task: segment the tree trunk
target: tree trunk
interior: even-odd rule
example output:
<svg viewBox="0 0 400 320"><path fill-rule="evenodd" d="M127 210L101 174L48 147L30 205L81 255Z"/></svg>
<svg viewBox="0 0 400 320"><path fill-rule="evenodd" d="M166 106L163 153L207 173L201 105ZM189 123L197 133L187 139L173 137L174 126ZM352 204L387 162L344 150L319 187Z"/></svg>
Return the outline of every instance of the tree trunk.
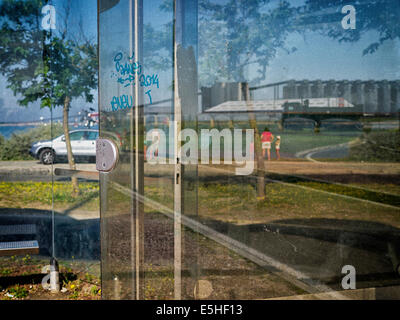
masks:
<svg viewBox="0 0 400 320"><path fill-rule="evenodd" d="M71 100L69 96L66 96L64 101L63 112L63 126L64 132L67 151L68 160L69 166L71 170L76 170L76 167L74 157L72 153L71 140L70 142L69 128L68 121L70 102ZM73 196L77 196L79 193L79 189L77 177L72 176L71 179L73 190Z"/></svg>
<svg viewBox="0 0 400 320"><path fill-rule="evenodd" d="M251 102L250 93L247 83L244 92L245 90L245 99L246 101L250 127L254 130L254 148L257 174L257 182L256 187L257 195L257 199L261 200L265 199L265 173L264 158L262 154L262 146L260 134L257 125L257 121L253 110L253 106Z"/></svg>
<svg viewBox="0 0 400 320"><path fill-rule="evenodd" d="M254 116L253 118L252 115L250 121L250 126L254 131L254 148L257 166L257 198L260 199L264 199L265 197L265 177L264 158L262 154L262 147L260 135L257 127L257 123Z"/></svg>

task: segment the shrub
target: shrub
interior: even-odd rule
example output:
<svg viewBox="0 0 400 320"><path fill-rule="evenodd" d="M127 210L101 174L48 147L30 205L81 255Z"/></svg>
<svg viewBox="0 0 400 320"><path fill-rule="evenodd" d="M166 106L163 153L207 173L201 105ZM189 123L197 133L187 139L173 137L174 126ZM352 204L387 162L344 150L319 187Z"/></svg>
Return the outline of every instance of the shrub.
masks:
<svg viewBox="0 0 400 320"><path fill-rule="evenodd" d="M26 288L18 285L15 286L15 287L8 289L9 294L13 295L15 298L19 299L27 297L29 292L28 291Z"/></svg>
<svg viewBox="0 0 400 320"><path fill-rule="evenodd" d="M28 160L33 158L29 154L29 150L32 144L33 143L40 140L48 140L56 137L62 134L63 132L62 124L53 124L53 131L51 135L51 126L47 125L48 126L43 125L27 130L21 132L15 133L7 140L4 139L4 137L0 136L0 160L6 161L7 160Z"/></svg>
<svg viewBox="0 0 400 320"><path fill-rule="evenodd" d="M395 162L400 161L400 133L398 129L394 131L372 131L369 133L365 133L361 139L361 143L353 146L350 149L350 159L354 160L363 161L391 161Z"/></svg>

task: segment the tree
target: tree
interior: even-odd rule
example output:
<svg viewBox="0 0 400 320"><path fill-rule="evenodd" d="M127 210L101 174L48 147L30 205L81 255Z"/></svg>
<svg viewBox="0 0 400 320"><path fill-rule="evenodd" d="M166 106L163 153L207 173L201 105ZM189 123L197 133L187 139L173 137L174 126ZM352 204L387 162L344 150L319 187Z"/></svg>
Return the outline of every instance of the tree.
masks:
<svg viewBox="0 0 400 320"><path fill-rule="evenodd" d="M68 32L69 1L64 9L64 26L56 31L52 30L43 30L41 26L42 20L41 10L47 1L41 0L4 0L0 5L0 72L7 78L8 86L19 99L18 101L21 105L26 106L35 101L41 101L41 107L54 108L58 106L63 106L63 125L68 155L68 162L71 169L76 169L71 147L68 124L68 119L71 100L83 96L87 102L93 102L92 90L97 88L97 46L83 36L77 37L75 32ZM72 179L74 194L79 193L77 178Z"/></svg>

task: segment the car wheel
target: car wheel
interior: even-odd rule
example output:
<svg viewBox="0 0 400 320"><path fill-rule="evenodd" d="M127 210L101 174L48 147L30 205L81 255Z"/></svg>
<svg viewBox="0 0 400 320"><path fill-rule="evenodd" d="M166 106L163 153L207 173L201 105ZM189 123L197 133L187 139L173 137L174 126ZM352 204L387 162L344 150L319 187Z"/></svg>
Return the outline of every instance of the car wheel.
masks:
<svg viewBox="0 0 400 320"><path fill-rule="evenodd" d="M53 151L49 149L44 149L46 150L41 151L39 158L42 164L48 165L54 163L55 157L55 155Z"/></svg>

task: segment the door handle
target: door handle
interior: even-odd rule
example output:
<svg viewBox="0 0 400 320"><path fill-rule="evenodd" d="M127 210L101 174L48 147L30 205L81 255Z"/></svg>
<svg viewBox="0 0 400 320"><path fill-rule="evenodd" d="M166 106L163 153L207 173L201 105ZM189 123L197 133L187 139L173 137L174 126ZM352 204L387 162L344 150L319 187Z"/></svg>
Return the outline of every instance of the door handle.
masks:
<svg viewBox="0 0 400 320"><path fill-rule="evenodd" d="M100 139L100 138L96 140L96 170L103 172L108 172L114 169L118 160L118 149L114 143L110 140L106 139Z"/></svg>

